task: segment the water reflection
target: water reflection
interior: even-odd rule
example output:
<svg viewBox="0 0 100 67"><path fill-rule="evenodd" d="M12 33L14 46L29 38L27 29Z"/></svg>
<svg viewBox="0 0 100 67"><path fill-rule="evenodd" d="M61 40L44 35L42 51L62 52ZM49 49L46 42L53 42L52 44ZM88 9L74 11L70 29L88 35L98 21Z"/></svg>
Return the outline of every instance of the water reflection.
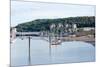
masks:
<svg viewBox="0 0 100 67"><path fill-rule="evenodd" d="M30 56L31 60L30 65L46 64L59 63L69 63L76 62L95 61L95 48L90 44L78 41L74 41L66 42L61 43L61 45L50 45L49 42L48 42L45 40L41 39L41 37L32 37L30 47L31 45L30 50ZM11 49L11 66L27 65L29 65L29 48L28 41L27 37L25 37L21 38L17 37L15 42L13 44L12 42Z"/></svg>

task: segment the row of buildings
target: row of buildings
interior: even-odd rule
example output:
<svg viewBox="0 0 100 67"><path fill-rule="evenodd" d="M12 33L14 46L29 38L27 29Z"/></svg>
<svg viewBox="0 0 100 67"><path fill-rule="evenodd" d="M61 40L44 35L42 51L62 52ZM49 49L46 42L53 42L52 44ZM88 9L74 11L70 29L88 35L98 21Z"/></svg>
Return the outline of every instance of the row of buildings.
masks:
<svg viewBox="0 0 100 67"><path fill-rule="evenodd" d="M75 24L66 24L64 27L62 24L58 24L57 27L55 24L51 24L53 25L50 25L50 32L51 32L55 34L57 34L52 30L56 30L59 29L61 33L62 31L64 35L68 35L65 33L69 33L76 32L80 29L84 30L82 31L88 31L96 29L92 27L91 27L77 28L77 25ZM15 39L16 37L16 35L21 35L19 36L24 35L24 36L27 35L35 36L35 35L39 36L39 35L43 36L47 35L45 34L46 32L45 31L37 32L32 31L34 32L17 32L17 29L15 27L11 27L10 30L10 36L11 40ZM64 31L66 32L63 32Z"/></svg>

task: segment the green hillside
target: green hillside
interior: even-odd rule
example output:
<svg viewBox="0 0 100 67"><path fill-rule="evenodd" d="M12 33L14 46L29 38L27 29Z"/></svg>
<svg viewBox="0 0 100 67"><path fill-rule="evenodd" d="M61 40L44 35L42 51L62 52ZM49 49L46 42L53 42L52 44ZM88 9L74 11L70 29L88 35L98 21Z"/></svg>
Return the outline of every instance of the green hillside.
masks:
<svg viewBox="0 0 100 67"><path fill-rule="evenodd" d="M51 30L49 28L51 24L56 24L57 25L59 23L63 24L64 27L66 24L73 24L73 23L77 24L77 26L78 28L83 27L95 27L95 16L83 16L81 17L74 17L64 18L50 19L38 19L28 22L23 23L16 26L18 32L29 32L36 31L47 30Z"/></svg>

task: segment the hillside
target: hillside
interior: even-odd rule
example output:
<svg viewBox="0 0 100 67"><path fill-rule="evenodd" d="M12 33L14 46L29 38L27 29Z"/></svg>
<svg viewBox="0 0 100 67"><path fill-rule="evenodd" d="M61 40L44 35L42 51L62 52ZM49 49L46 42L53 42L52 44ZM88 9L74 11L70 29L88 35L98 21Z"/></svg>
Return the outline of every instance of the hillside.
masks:
<svg viewBox="0 0 100 67"><path fill-rule="evenodd" d="M51 30L49 28L51 24L56 24L60 23L63 24L64 27L66 24L73 24L73 23L77 24L78 29L79 28L84 27L95 27L95 16L83 16L81 17L72 17L64 18L50 19L38 19L28 22L23 23L16 26L18 32L29 32L36 31L47 30Z"/></svg>

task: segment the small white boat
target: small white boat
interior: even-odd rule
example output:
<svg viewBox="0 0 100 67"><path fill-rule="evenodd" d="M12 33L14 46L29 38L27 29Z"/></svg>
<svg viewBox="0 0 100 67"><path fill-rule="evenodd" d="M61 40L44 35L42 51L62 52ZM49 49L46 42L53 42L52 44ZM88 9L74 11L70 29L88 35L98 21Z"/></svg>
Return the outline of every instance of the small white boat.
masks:
<svg viewBox="0 0 100 67"><path fill-rule="evenodd" d="M57 45L61 44L61 40L54 40L50 43L53 45Z"/></svg>

